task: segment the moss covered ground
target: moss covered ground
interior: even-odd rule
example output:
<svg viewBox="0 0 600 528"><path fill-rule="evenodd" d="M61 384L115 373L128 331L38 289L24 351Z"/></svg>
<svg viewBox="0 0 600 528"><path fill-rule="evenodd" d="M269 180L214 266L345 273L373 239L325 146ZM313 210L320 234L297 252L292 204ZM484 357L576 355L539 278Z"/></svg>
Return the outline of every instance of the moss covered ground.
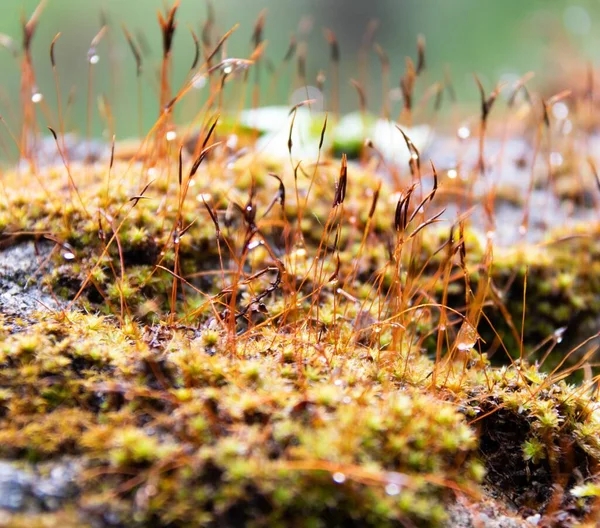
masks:
<svg viewBox="0 0 600 528"><path fill-rule="evenodd" d="M284 124L268 131L221 107L219 97L226 82L246 86L245 72L261 60L260 42L248 60L209 58L203 66L211 94L191 126L174 127L172 111L187 96L188 85L173 98L167 83L162 86L163 113L146 139L109 145L93 159L69 152L63 134L41 140L25 115L20 165L3 169L0 193L0 337L0 457L22 471L46 477L67 465L73 473L71 492L28 506L0 508L0 522L10 526L424 526L596 526L600 515L600 412L597 405L597 355L600 314L600 247L593 160L583 169L582 149L536 109L560 103L564 95L537 106L525 98L515 123L510 98L495 122L488 116L498 94L485 95L477 136L452 140L449 155L475 149L479 156L446 166L428 163L446 152L415 128L411 107L405 105L399 124L377 135L377 117L364 118L356 134L340 133L338 116L308 110L309 102L284 112ZM499 130L523 137L552 137L564 152L562 172L546 167L546 148L533 143L514 167L531 175L525 189L492 183L514 162L509 155L489 162L482 142L504 145ZM535 210L536 192L561 209L571 208L566 221L552 210ZM419 74L409 62L402 86L411 91ZM591 136L586 119L578 123L575 100L570 123ZM166 36L172 26L175 8L161 24ZM381 145L389 131L399 143Z"/></svg>

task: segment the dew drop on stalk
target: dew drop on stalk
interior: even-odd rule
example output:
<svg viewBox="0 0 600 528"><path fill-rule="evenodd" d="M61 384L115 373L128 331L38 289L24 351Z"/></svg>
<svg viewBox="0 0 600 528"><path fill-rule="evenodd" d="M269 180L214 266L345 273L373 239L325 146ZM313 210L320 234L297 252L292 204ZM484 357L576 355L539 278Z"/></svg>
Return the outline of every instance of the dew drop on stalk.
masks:
<svg viewBox="0 0 600 528"><path fill-rule="evenodd" d="M295 250L294 255L298 257L305 257L306 255L306 249L304 248L297 248L299 249Z"/></svg>
<svg viewBox="0 0 600 528"><path fill-rule="evenodd" d="M36 104L40 103L43 99L43 95L42 93L38 91L34 91L31 97L31 101L35 104Z"/></svg>
<svg viewBox="0 0 600 528"><path fill-rule="evenodd" d="M391 496L395 496L399 494L400 492L400 488L397 484L393 483L388 483L385 488L385 491L387 495Z"/></svg>
<svg viewBox="0 0 600 528"><path fill-rule="evenodd" d="M559 101L552 106L552 113L555 118L560 120L561 119L565 119L568 115L569 111L568 107L564 102L560 101Z"/></svg>
<svg viewBox="0 0 600 528"><path fill-rule="evenodd" d="M264 244L265 243L261 240L253 240L255 241L251 241L247 246L247 250L252 250Z"/></svg>
<svg viewBox="0 0 600 528"><path fill-rule="evenodd" d="M470 137L471 133L470 129L466 126L462 126L458 128L457 132L457 136L461 139L466 139Z"/></svg>
<svg viewBox="0 0 600 528"><path fill-rule="evenodd" d="M198 90L203 88L205 87L207 82L205 74L198 74L194 76L192 80L192 84L193 88Z"/></svg>
<svg viewBox="0 0 600 528"><path fill-rule="evenodd" d="M176 133L176 132L171 130L166 133L166 140L170 142L175 140L177 134Z"/></svg>
<svg viewBox="0 0 600 528"><path fill-rule="evenodd" d="M550 161L551 165L556 166L558 166L562 165L564 160L562 154L558 152L552 152L550 155Z"/></svg>
<svg viewBox="0 0 600 528"><path fill-rule="evenodd" d="M462 324L458 333L456 340L456 346L459 351L468 351L472 349L475 345L478 339L478 335L475 329L469 322L465 320Z"/></svg>
<svg viewBox="0 0 600 528"><path fill-rule="evenodd" d="M495 230L488 230L486 233L486 235L487 239L492 240L496 237L496 233Z"/></svg>
<svg viewBox="0 0 600 528"><path fill-rule="evenodd" d="M332 477L335 483L340 484L344 483L346 481L346 477L343 473L339 472L335 472Z"/></svg>
<svg viewBox="0 0 600 528"><path fill-rule="evenodd" d="M208 72L214 71L214 69L220 69L224 75L229 75L236 72L242 71L247 69L252 62L244 59L234 58L229 58L224 60L216 66L212 68Z"/></svg>
<svg viewBox="0 0 600 528"><path fill-rule="evenodd" d="M518 229L519 234L521 235L525 235L527 232L527 226L523 224L521 224Z"/></svg>
<svg viewBox="0 0 600 528"><path fill-rule="evenodd" d="M561 327L554 331L553 335L554 341L558 344L559 344L563 341L563 337L567 327Z"/></svg>
<svg viewBox="0 0 600 528"><path fill-rule="evenodd" d="M64 259L69 261L74 259L75 257L76 256L72 253L73 252L67 251L63 253L63 257Z"/></svg>
<svg viewBox="0 0 600 528"><path fill-rule="evenodd" d="M94 54L89 55L88 60L89 64L91 65L95 65L99 62L100 58L98 54L92 53Z"/></svg>
<svg viewBox="0 0 600 528"><path fill-rule="evenodd" d="M237 147L238 143L238 136L235 134L231 134L228 138L226 144L226 145L229 149L233 150Z"/></svg>
<svg viewBox="0 0 600 528"><path fill-rule="evenodd" d="M458 173L456 169L449 169L447 172L448 178L453 179L454 179L457 177Z"/></svg>

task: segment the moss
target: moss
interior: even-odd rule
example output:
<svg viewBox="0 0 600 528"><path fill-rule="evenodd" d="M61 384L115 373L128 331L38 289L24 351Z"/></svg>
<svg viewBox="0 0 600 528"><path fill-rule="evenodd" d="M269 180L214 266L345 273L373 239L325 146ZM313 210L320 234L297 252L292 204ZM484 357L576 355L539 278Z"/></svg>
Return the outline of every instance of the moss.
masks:
<svg viewBox="0 0 600 528"><path fill-rule="evenodd" d="M520 513L568 514L572 525L596 514L597 470L600 459L600 422L594 392L594 345L575 346L596 332L600 307L600 249L596 222L547 231L544 241L503 247L481 228L494 218L495 200L510 208L525 205L517 189L503 188L496 198L478 200L479 168L441 171L435 179L413 145L410 156L393 123L354 113L333 124L333 137L318 145L323 116L297 110L299 132L308 142L265 153L281 134L248 122L261 114L241 114L242 126L224 112L200 166L195 157L207 131L176 130L174 143L166 149L160 129L131 155L131 145L116 144L116 162L44 164L4 172L0 217L3 249L28 241L47 248L30 273L3 271L1 279L20 293L45 291L58 309L7 313L0 319L0 456L34 463L69 454L80 460L79 494L58 513L31 516L31 525L68 526L81 517L94 525L163 526L442 526L455 502L497 499L501 505L516 505ZM485 221L459 219L451 228L441 208L455 209L466 196L484 204ZM408 131L420 148L430 133L428 126ZM562 186L577 163L569 157L567 170L557 175ZM288 109L270 109L289 122ZM361 159L348 164L336 151ZM365 129L376 139L365 149ZM160 110L171 131L171 114ZM559 197L579 195L562 188ZM543 187L535 166L536 190Z"/></svg>
<svg viewBox="0 0 600 528"><path fill-rule="evenodd" d="M197 349L196 339L174 334L163 341L160 361L152 359L153 369L148 367L149 344L131 339L106 318L74 314L68 319L39 314L39 321L23 333L15 333L6 343L7 353L2 366L3 378L12 389L4 394L1 426L2 456L50 457L60 453L78 454L105 477L84 481L85 492L80 501L101 500L102 490L124 485L133 469L155 468L158 476L152 478L154 491L143 511L122 513L137 522L159 519L161 523L193 524L199 518L215 520L247 518L253 510L257 523L265 525L289 521L307 511L317 519L343 519L371 526L411 520L436 526L444 517L442 480L449 479L467 487L476 485L482 471L461 475L459 461L471 460L474 468L477 438L453 406L417 390L384 390L364 377L363 359L346 368L340 377L323 376L316 369L303 393L293 392L289 379L279 373L287 366L276 359L286 340L282 339L267 353L255 357L251 349L244 352L249 359L212 355ZM150 482L143 478L136 486L140 494ZM64 358L57 372L49 358ZM265 345L261 339L252 345L257 351ZM161 381L173 379L169 387L161 386ZM56 375L50 384L43 380Z"/></svg>

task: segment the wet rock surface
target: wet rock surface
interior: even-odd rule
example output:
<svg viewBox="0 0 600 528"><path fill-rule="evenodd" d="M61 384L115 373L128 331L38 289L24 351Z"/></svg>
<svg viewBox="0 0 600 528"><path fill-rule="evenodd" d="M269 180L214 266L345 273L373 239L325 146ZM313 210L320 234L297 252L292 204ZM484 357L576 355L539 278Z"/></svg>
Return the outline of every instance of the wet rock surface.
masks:
<svg viewBox="0 0 600 528"><path fill-rule="evenodd" d="M66 460L37 465L36 464L26 465L4 460L0 462L0 511L4 510L7 513L38 513L58 510L67 502L78 495L79 490L76 480L81 464L73 460Z"/></svg>
<svg viewBox="0 0 600 528"><path fill-rule="evenodd" d="M524 520L513 517L503 513L491 502L479 505L475 508L465 504L462 502L458 501L448 509L449 516L444 528L531 528L536 525L535 520Z"/></svg>
<svg viewBox="0 0 600 528"><path fill-rule="evenodd" d="M60 143L61 149L64 149L64 158L70 162L78 162L93 163L99 160L107 157L110 153L110 147L106 142L99 140L86 140L79 137L76 134L68 133L60 137ZM55 140L51 135L40 139L36 149L37 163L41 166L62 166L64 162ZM21 162L21 168L26 169L28 165L26 162Z"/></svg>
<svg viewBox="0 0 600 528"><path fill-rule="evenodd" d="M479 150L478 143L472 139L459 141L445 136L436 136L423 154L425 159L431 158L438 170L446 179L446 183L453 179L461 192L473 191L473 197L471 203L459 193L450 199L444 217L452 221L461 213L471 208L470 219L474 226L486 231L490 223L484 205L486 195L491 192L495 193L492 230L495 244L501 246L510 246L520 242L539 243L551 229L597 218L597 212L593 207L594 201L589 199L587 185L575 187L568 177L569 187L561 186L561 178L572 170L559 152L551 153L550 158L544 153L534 154L534 144L524 139L502 139L488 138L485 143L485 165L480 177L471 183L468 179L478 165ZM521 227L525 219L527 224L526 228Z"/></svg>
<svg viewBox="0 0 600 528"><path fill-rule="evenodd" d="M36 276L53 249L50 243L36 244L32 241L27 241L7 248L0 251L0 313L13 316L26 316L32 312L56 307L56 302L50 295L44 292L40 284L36 282Z"/></svg>

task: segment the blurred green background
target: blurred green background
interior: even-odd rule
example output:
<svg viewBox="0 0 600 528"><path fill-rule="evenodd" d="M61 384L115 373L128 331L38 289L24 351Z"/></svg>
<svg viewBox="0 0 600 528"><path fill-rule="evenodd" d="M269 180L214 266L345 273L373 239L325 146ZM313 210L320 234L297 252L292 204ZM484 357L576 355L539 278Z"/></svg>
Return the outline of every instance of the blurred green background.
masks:
<svg viewBox="0 0 600 528"><path fill-rule="evenodd" d="M277 65L287 49L291 33L296 32L306 16L312 19L312 28L302 36L308 45L307 77L314 80L319 70L327 68L329 50L322 29L328 27L334 30L340 43L342 62L342 108L349 111L357 107L356 93L347 80L358 76L357 53L369 21L375 19L380 22L374 39L389 53L392 65L392 86L397 86L406 54L415 57L417 34L423 34L427 41L428 81L440 79L445 63L450 65L459 98L463 101L475 100L478 96L471 73L476 71L489 89L499 79L513 79L530 70L543 73L551 63L560 68L553 54L570 57L584 65L599 48L598 35L600 4L597 0L564 1L555 0L213 0L219 35L238 22L242 25L231 39L227 50L229 56L247 57L250 53L250 39L256 18L263 8L267 10L265 37L268 42L266 55ZM121 138L136 134L138 119L134 62L120 27L123 21L132 33L144 32L152 55L144 66L144 127L149 127L157 116L157 100L153 84L161 53L161 38L156 16L165 6L164 0L49 0L42 14L33 45L33 52L39 88L52 109L56 100L48 49L53 37L59 31L63 33L55 48L63 100L74 86L76 95L68 126L81 132L86 130L87 53L91 40L100 28L103 9L112 27L109 38L105 38L98 49L100 60L94 71L94 95L106 94L115 116L117 134ZM188 26L199 32L206 18L206 0L182 0L177 18L179 22L174 45L174 87L180 86L193 59L193 48ZM7 50L0 48L0 112L14 130L18 131L19 64ZM0 32L21 42L21 16L29 17L39 0L0 0ZM370 53L369 104L377 112L381 103L379 68L376 54ZM290 96L286 83L281 83L278 91L261 104L287 104ZM91 132L97 137L104 132L100 120L95 116ZM112 41L113 59L108 57Z"/></svg>

